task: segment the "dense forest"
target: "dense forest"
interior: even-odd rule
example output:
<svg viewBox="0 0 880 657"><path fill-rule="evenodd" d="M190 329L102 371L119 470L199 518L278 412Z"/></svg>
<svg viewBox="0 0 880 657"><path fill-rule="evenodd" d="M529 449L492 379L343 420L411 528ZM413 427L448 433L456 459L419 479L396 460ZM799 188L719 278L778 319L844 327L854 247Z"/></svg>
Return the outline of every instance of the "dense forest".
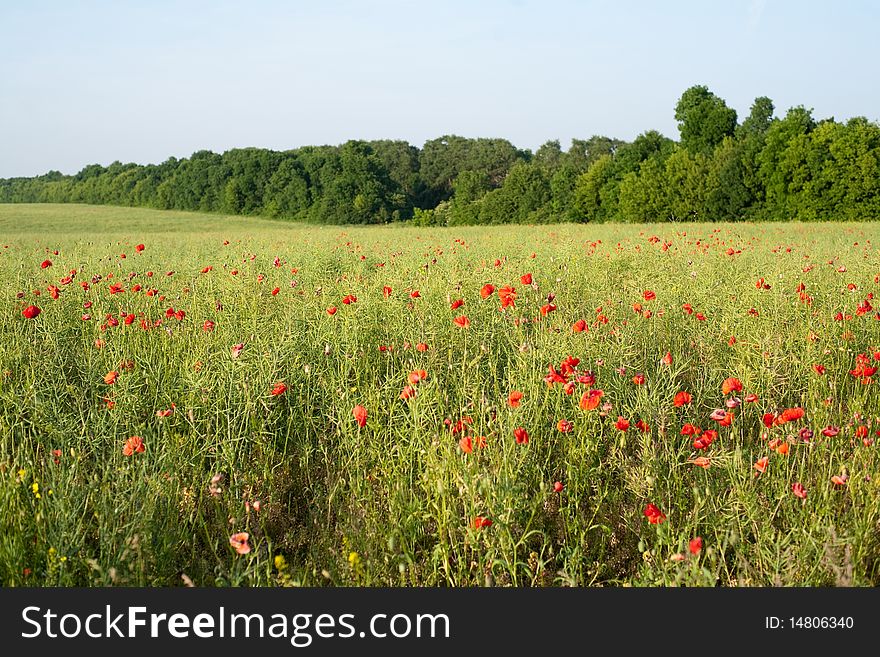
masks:
<svg viewBox="0 0 880 657"><path fill-rule="evenodd" d="M860 116L841 123L831 119L817 120L802 106L789 109L783 118L775 117L773 102L765 96L755 99L749 115L739 123L736 111L704 86L693 86L682 94L675 108L680 142L649 130L629 142L602 136L573 140L567 151L556 141L549 141L533 152L517 148L507 140L446 136L426 142L420 149L404 141L351 141L339 146L309 146L283 152L254 148L234 149L221 154L202 150L185 159L170 158L161 164L90 164L72 177L53 171L39 177L0 179L0 202L39 202L107 204L265 216L331 224L406 221L419 225L497 224L501 223L786 220L868 220L880 218L880 126Z"/></svg>

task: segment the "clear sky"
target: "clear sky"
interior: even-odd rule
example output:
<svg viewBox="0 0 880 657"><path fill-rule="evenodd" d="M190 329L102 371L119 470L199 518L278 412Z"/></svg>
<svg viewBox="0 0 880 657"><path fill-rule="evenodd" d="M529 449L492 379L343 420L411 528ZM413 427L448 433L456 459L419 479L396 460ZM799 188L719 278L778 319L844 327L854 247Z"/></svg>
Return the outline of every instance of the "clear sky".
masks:
<svg viewBox="0 0 880 657"><path fill-rule="evenodd" d="M878 82L880 2L768 0L685 1L421 0L179 1L0 1L0 177L40 174L52 169L72 174L88 163L161 162L169 156L185 157L197 150L255 146L283 150L309 144L337 144L349 139L403 138L416 145L445 134L507 138L520 147L534 149L549 139L559 139L565 149L571 138L603 134L628 140L651 128L678 139L673 113L678 96L692 84L705 84L745 117L755 96L771 96L780 115L795 104L814 109L814 118L880 117L880 86Z"/></svg>

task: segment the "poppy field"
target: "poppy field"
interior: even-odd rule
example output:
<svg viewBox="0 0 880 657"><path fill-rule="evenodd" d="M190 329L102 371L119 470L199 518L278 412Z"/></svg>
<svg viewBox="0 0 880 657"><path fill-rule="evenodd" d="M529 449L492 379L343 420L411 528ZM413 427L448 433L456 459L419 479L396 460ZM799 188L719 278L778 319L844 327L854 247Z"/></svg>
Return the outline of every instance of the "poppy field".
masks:
<svg viewBox="0 0 880 657"><path fill-rule="evenodd" d="M436 228L313 226L248 218L141 209L63 205L1 205L0 210L0 581L6 586L413 586L880 585L880 299L880 227L876 224L620 224Z"/></svg>

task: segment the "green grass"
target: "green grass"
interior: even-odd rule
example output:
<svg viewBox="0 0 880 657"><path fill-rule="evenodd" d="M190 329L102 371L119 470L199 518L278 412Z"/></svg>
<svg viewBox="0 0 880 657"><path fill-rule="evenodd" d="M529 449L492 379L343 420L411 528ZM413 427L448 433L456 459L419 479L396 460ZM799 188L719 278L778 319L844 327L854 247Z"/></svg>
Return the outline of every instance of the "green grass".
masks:
<svg viewBox="0 0 880 657"><path fill-rule="evenodd" d="M789 585L880 584L880 488L877 385L851 376L858 355L880 352L878 310L857 314L857 306L878 289L880 224L813 225L687 224L414 229L401 226L364 228L303 226L236 217L89 206L9 205L0 208L0 576L3 585L183 585L183 574L198 585ZM576 374L595 373L594 384L576 383L571 395L543 378L569 355L580 359ZM729 376L741 380L743 402L726 428L708 417L726 402L720 386ZM679 431L687 422L718 431L717 440L700 452ZM802 420L767 429L761 416L794 406L806 410ZM485 283L516 287L516 306L501 312L498 294L480 298ZM410 400L399 399L413 369L428 372ZM591 387L605 392L597 409L581 411L578 401ZM251 553L239 556L229 543L231 534L248 531ZM458 444L463 435L486 438L486 446L466 455ZM642 511L651 502L667 516L665 522L650 525ZM123 456L125 440L142 436L146 451ZM691 392L693 403L676 409L672 398L680 390ZM356 404L368 409L366 426L359 428L351 411ZM506 403L512 389L525 393L517 409ZM132 325L107 326L125 313L135 315ZM704 548L692 556L687 543L699 535ZM788 455L770 448L773 439L790 444ZM699 455L712 460L707 470L688 462ZM32 320L21 314L32 303L43 311ZM767 471L756 476L755 461L769 456ZM619 415L632 421L628 432L614 428ZM516 444L516 427L528 430L529 442ZM834 438L820 434L828 424L841 428ZM590 331L572 332L576 320L585 319ZM792 494L793 483L805 486L806 500ZM567 434L556 429L561 418L574 424ZM470 318L468 329L452 323L459 314ZM279 380L288 386L282 395L269 394ZM802 427L815 432L809 443L798 437ZM182 320L165 316L169 308L186 312ZM103 382L108 371L120 372L114 385ZM541 316L550 294L557 309ZM493 522L476 530L477 515ZM800 300L799 282L813 302ZM830 480L848 474L844 487Z"/></svg>

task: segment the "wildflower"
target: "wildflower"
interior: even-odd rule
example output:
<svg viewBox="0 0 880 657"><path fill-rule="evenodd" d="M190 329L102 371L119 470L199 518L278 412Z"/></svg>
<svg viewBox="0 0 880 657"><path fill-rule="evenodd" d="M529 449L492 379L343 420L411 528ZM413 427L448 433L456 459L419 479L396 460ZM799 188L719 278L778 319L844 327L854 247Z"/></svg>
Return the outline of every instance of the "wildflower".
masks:
<svg viewBox="0 0 880 657"><path fill-rule="evenodd" d="M755 476L762 474L766 471L769 461L768 457L764 456L764 457L759 458L753 466L756 471Z"/></svg>
<svg viewBox="0 0 880 657"><path fill-rule="evenodd" d="M287 391L287 387L285 383L279 381L274 384L270 392L271 396L278 396L283 394Z"/></svg>
<svg viewBox="0 0 880 657"><path fill-rule="evenodd" d="M488 529L493 523L493 521L487 518L478 515L474 518L473 523L474 529Z"/></svg>
<svg viewBox="0 0 880 657"><path fill-rule="evenodd" d="M680 391L674 396L673 403L675 407L680 407L692 403L692 395L685 391Z"/></svg>
<svg viewBox="0 0 880 657"><path fill-rule="evenodd" d="M660 524L668 518L657 506L652 503L648 503L643 512L645 516L650 524Z"/></svg>
<svg viewBox="0 0 880 657"><path fill-rule="evenodd" d="M801 499L806 499L807 493L805 487L801 483L797 482L792 485L792 491L795 496Z"/></svg>
<svg viewBox="0 0 880 657"><path fill-rule="evenodd" d="M140 436L132 436L126 440L123 449L123 456L131 456L136 453L141 453L145 452L145 446L143 440Z"/></svg>
<svg viewBox="0 0 880 657"><path fill-rule="evenodd" d="M510 407L515 408L520 406L523 395L524 394L516 389L509 394L508 399L508 403Z"/></svg>
<svg viewBox="0 0 880 657"><path fill-rule="evenodd" d="M352 409L353 416L354 416L359 427L363 427L366 425L367 415L367 409L361 405L357 405Z"/></svg>
<svg viewBox="0 0 880 657"><path fill-rule="evenodd" d="M515 440L517 444L527 444L529 441L529 434L525 429L521 427L517 427L514 431Z"/></svg>
<svg viewBox="0 0 880 657"><path fill-rule="evenodd" d="M249 539L249 534L246 532L240 532L230 536L229 541L231 545L239 555L243 555L247 554L252 550L248 543Z"/></svg>
<svg viewBox="0 0 880 657"><path fill-rule="evenodd" d="M453 320L454 323L461 328L466 328L470 326L470 319L466 316L462 315L455 318Z"/></svg>
<svg viewBox="0 0 880 657"><path fill-rule="evenodd" d="M34 319L42 312L40 308L34 305L30 305L23 310L22 313L23 316L28 319Z"/></svg>
<svg viewBox="0 0 880 657"><path fill-rule="evenodd" d="M565 419L561 419L556 423L557 430L563 433L567 433L571 432L573 428L573 424L569 421Z"/></svg>

